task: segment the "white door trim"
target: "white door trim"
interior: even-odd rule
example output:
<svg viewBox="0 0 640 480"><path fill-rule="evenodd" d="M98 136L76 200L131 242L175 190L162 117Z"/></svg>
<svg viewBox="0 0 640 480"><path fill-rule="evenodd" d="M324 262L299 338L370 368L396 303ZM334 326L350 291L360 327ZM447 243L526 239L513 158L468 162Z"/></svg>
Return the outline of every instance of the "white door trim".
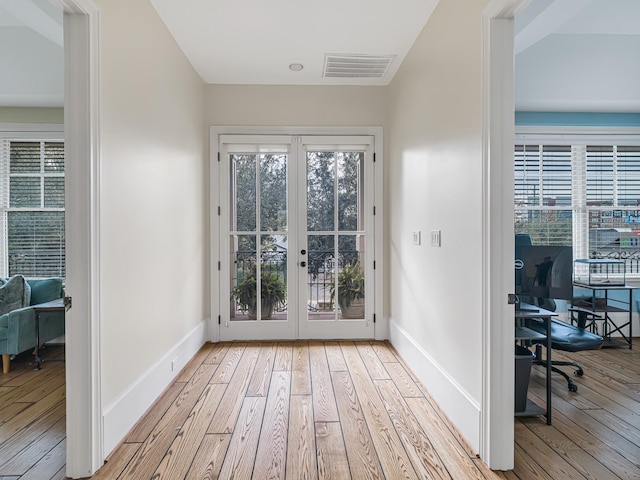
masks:
<svg viewBox="0 0 640 480"><path fill-rule="evenodd" d="M102 429L100 342L100 260L99 227L100 200L99 47L100 10L91 0L59 0L64 10L65 102L64 109L66 164L66 232L67 266L66 293L73 297L73 307L66 315L66 364L67 406L66 424L67 446L66 475L72 478L89 477L102 466L104 459Z"/></svg>
<svg viewBox="0 0 640 480"><path fill-rule="evenodd" d="M374 252L376 262L375 277L376 320L375 329L375 340L389 339L389 318L385 309L384 242L384 204L383 177L384 167L383 144L383 127L311 127L289 126L210 126L210 186L219 185L220 170L219 163L219 136L224 135L287 135L300 136L304 135L341 136L349 135L358 136L374 136L375 163L374 170L375 180L374 184L376 213L373 226L375 239ZM211 226L211 272L217 271L220 254L219 234L221 226L217 208L223 203L218 193L212 191L210 196ZM220 328L217 314L220 310L220 282L219 275L211 275L211 306L212 318L208 331L210 340L215 342L220 340Z"/></svg>
<svg viewBox="0 0 640 480"><path fill-rule="evenodd" d="M531 0L492 0L483 13L482 77L483 81L483 250L483 363L480 456L491 469L508 470L514 467L514 325L514 307L507 304L507 294L514 289L513 182L514 105L514 41L513 18Z"/></svg>

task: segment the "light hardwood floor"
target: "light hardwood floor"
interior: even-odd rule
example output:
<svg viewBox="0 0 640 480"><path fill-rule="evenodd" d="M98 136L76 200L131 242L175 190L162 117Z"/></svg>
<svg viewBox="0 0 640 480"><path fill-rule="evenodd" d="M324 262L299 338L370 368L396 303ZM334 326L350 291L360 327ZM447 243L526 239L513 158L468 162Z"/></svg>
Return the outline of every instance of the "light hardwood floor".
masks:
<svg viewBox="0 0 640 480"><path fill-rule="evenodd" d="M441 414L439 409L387 342L332 342L298 341L206 344L113 453L94 479L171 479L330 478L339 479L384 478L521 479L640 479L640 351L624 349L605 349L577 354L586 376L576 379L580 391L571 394L562 378L554 375L553 426L538 418L516 420L515 471L494 473L484 466ZM64 479L64 366L52 363L38 372L19 367L0 380L0 479ZM534 366L529 397L542 404L545 397L543 371Z"/></svg>

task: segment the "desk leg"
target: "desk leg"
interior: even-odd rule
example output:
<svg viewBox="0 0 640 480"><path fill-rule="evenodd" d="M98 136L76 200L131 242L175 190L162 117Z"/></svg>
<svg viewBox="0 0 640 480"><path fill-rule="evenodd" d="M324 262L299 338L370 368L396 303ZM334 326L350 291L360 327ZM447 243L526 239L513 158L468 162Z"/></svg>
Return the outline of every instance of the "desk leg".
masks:
<svg viewBox="0 0 640 480"><path fill-rule="evenodd" d="M39 356L40 336L39 328L40 326L40 313L36 311L35 316L35 324L36 340L36 344L34 353L35 357L35 365L34 370L40 370L40 366L41 360Z"/></svg>
<svg viewBox="0 0 640 480"><path fill-rule="evenodd" d="M546 360L546 383L547 405L547 411L546 416L548 425L551 425L552 419L552 407L551 401L552 395L551 384L552 376L551 353L551 319L549 316L546 321L547 325Z"/></svg>
<svg viewBox="0 0 640 480"><path fill-rule="evenodd" d="M632 330L632 325L633 321L632 318L633 310L632 297L633 289L630 288L629 291L629 349L632 349L632 337L633 339Z"/></svg>

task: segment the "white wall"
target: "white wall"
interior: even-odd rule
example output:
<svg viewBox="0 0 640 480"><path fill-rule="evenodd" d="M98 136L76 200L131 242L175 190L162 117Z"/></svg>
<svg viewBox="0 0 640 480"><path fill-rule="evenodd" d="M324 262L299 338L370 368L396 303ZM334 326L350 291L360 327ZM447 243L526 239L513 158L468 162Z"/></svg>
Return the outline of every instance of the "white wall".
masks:
<svg viewBox="0 0 640 480"><path fill-rule="evenodd" d="M482 206L481 68L481 12L487 2L472 0L448 0L440 2L391 85L389 103L390 110L388 143L390 152L387 160L389 239L391 339L441 406L475 449L479 447L479 411L482 393L482 310L481 228ZM430 247L431 230L441 230L441 248ZM422 246L412 245L411 231L422 231Z"/></svg>
<svg viewBox="0 0 640 480"><path fill-rule="evenodd" d="M287 86L207 85L207 125L284 126L381 126L385 123L386 109L386 89L382 87L322 86Z"/></svg>
<svg viewBox="0 0 640 480"><path fill-rule="evenodd" d="M193 353L187 350L178 360L176 371L171 373L168 352L180 352L180 342L197 334L189 349L198 348L204 339L204 323L209 315L208 186L207 132L204 123L204 86L147 0L97 0L101 10L101 254L101 309L102 399L105 418L105 455L133 424Z"/></svg>

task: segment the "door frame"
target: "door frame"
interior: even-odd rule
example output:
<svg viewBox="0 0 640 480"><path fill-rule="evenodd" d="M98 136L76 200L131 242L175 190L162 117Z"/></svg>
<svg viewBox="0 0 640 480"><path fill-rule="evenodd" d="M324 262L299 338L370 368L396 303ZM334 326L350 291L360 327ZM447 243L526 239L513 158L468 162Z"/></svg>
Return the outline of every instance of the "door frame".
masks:
<svg viewBox="0 0 640 480"><path fill-rule="evenodd" d="M507 296L514 288L514 239L513 153L515 121L514 38L514 18L531 0L491 0L482 14L482 93L483 185L482 252L483 265L482 350L482 398L480 438L480 457L493 470L511 470L514 465L514 362L513 358L514 332L514 307L507 304Z"/></svg>
<svg viewBox="0 0 640 480"><path fill-rule="evenodd" d="M217 264L221 259L219 235L221 227L221 218L218 212L222 202L218 191L212 191L220 183L220 165L219 136L224 135L281 135L302 136L307 135L330 136L373 136L376 168L374 182L376 213L373 229L374 239L374 258L376 262L376 268L374 272L376 323L374 327L375 340L389 339L389 323L384 301L385 297L384 272L385 268L384 243L384 181L383 127L311 127L289 126L210 126L210 180L211 190L210 199L211 279L211 319L208 330L208 338L213 342L220 341L221 302L220 293L221 280Z"/></svg>
<svg viewBox="0 0 640 480"><path fill-rule="evenodd" d="M65 206L66 239L67 263L66 294L73 297L73 308L66 314L66 436L67 440L66 475L72 478L89 477L104 464L102 420L100 342L100 157L100 99L99 78L100 10L92 0L58 0L64 11L64 28L65 88L64 113L66 172Z"/></svg>

